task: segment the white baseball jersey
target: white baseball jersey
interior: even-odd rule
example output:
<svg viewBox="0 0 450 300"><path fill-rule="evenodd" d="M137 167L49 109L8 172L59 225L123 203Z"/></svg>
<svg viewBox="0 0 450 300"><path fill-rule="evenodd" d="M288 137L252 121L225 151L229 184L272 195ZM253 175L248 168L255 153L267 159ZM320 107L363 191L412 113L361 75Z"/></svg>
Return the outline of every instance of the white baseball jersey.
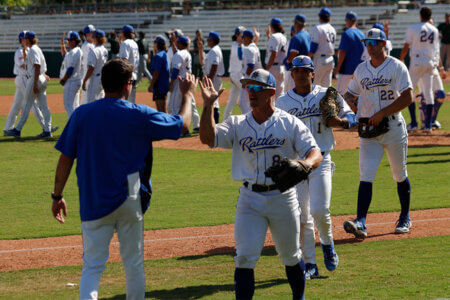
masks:
<svg viewBox="0 0 450 300"><path fill-rule="evenodd" d="M244 75L244 77L248 77L248 75L246 75L247 67L248 69L248 64L253 64L254 66L253 70L259 69L262 68L262 67L259 48L257 47L255 43L252 43L247 46L243 48L243 67L242 72Z"/></svg>
<svg viewBox="0 0 450 300"><path fill-rule="evenodd" d="M14 75L19 76L24 76L26 75L26 71L25 66L26 65L25 58L23 54L23 46L21 46L15 51L14 60L14 66L13 71ZM25 52L28 56L28 47L25 51Z"/></svg>
<svg viewBox="0 0 450 300"><path fill-rule="evenodd" d="M267 64L271 55L271 51L273 51L277 52L277 54L274 63L281 65L286 56L287 46L287 40L283 33L279 32L271 34L268 44L267 51L265 59L265 63Z"/></svg>
<svg viewBox="0 0 450 300"><path fill-rule="evenodd" d="M136 79L139 65L139 52L137 43L134 40L130 39L125 39L127 40L123 41L120 47L119 52L119 57L127 59L134 67L133 75L133 79Z"/></svg>
<svg viewBox="0 0 450 300"><path fill-rule="evenodd" d="M26 58L27 74L29 76L33 76L34 74L34 65L40 65L40 74L44 74L47 70L47 66L46 61L41 49L36 45L33 45L29 50L28 54Z"/></svg>
<svg viewBox="0 0 450 300"><path fill-rule="evenodd" d="M229 70L227 70L231 73L235 73L243 71L242 70L242 60L239 59L238 54L238 50L239 46L237 42L235 41L234 41L231 48L229 64Z"/></svg>
<svg viewBox="0 0 450 300"><path fill-rule="evenodd" d="M108 50L102 45L98 46L97 46L89 53L87 65L90 66L94 67L93 76L98 76L101 72L102 69L108 58Z"/></svg>
<svg viewBox="0 0 450 300"><path fill-rule="evenodd" d="M313 27L311 35L311 42L318 44L318 48L314 54L314 56L326 55L327 56L334 55L335 49L336 31L334 27L329 23L321 23Z"/></svg>
<svg viewBox="0 0 450 300"><path fill-rule="evenodd" d="M192 73L191 68L192 70L192 58L189 52L185 49L181 50L178 50L173 56L171 66L172 72L174 68L179 70L179 76L184 79L186 73Z"/></svg>
<svg viewBox="0 0 450 300"><path fill-rule="evenodd" d="M75 47L65 54L60 70L60 79L61 79L65 76L67 69L71 67L73 68L73 72L69 79L70 80L80 80L83 78L83 74L81 72L81 67L83 55L82 56L82 51L79 47Z"/></svg>
<svg viewBox="0 0 450 300"><path fill-rule="evenodd" d="M322 118L322 112L320 108L320 101L326 93L327 88L315 85L310 93L304 97L294 92L294 88L276 100L276 106L301 120L310 130L322 152L332 151L336 143L333 134L332 128L324 125ZM351 109L339 94L337 100L339 102L340 110L338 116L341 118L349 114L353 114Z"/></svg>
<svg viewBox="0 0 450 300"><path fill-rule="evenodd" d="M348 92L355 96L359 96L357 118L364 117L370 117L385 107L393 103L400 95L404 91L413 86L406 66L400 61L394 57L388 56L382 64L376 68L373 67L369 60L359 64L354 73L353 78L348 87Z"/></svg>
<svg viewBox="0 0 450 300"><path fill-rule="evenodd" d="M244 115L235 115L231 116L222 123L216 125L215 142L215 147L219 147L233 149L232 154L232 162L231 171L233 179L239 181L246 181L252 184L273 185L271 178L265 176L264 171L271 166L273 162L285 157L291 158L304 157L314 148L318 147L308 128L298 119L279 109L275 109L274 113L268 120L261 124L259 124L255 121L251 112Z"/></svg>
<svg viewBox="0 0 450 300"><path fill-rule="evenodd" d="M86 73L87 69L87 63L89 52L95 47L93 43L88 43L90 42L86 41L82 44L81 48L83 56L82 63L82 69L81 71L83 78Z"/></svg>
<svg viewBox="0 0 450 300"><path fill-rule="evenodd" d="M217 71L215 76L223 76L225 72L225 70L221 48L220 49L219 45L215 45L213 48L212 47L206 56L205 55L204 62L204 74L209 75L212 65L217 65Z"/></svg>
<svg viewBox="0 0 450 300"><path fill-rule="evenodd" d="M435 57L437 51L439 51L439 33L436 27L427 22L422 22L413 25L409 27L406 33L405 38L405 43L408 43L410 47L410 57L418 55L422 55L429 58L433 60Z"/></svg>
<svg viewBox="0 0 450 300"><path fill-rule="evenodd" d="M386 55L389 56L393 48L392 43L390 40L386 40L385 51ZM365 47L362 55L361 60L370 60L370 56L368 52L367 47Z"/></svg>

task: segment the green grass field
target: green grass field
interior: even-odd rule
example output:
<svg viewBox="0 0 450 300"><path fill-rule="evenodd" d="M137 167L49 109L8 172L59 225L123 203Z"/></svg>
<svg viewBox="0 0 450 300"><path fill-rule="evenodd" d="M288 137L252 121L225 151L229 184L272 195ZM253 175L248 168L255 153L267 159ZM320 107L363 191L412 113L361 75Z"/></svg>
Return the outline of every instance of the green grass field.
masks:
<svg viewBox="0 0 450 300"><path fill-rule="evenodd" d="M433 299L450 297L448 268L450 259L446 254L450 246L450 236L337 245L340 261L339 269L332 273L325 271L321 250L317 249L318 263L322 278L308 281L306 295L308 299ZM50 210L54 173L59 154L53 147L61 131L54 138L43 140L32 138L42 131L32 116L21 134L29 137L18 140L10 137L0 137L0 183L0 239L19 239L80 234L77 182L73 171L64 193L69 207L69 214L63 226L52 218ZM225 224L233 223L239 183L232 180L230 174L231 152L180 150L155 148L152 178L154 193L150 209L145 216L145 230L154 229ZM147 299L233 299L233 257L229 255L192 256L146 261ZM408 171L412 186L412 202L412 210L446 207L450 207L450 188L448 184L450 155L450 147L409 148L408 153ZM0 272L0 299L78 299L78 288L66 288L66 282L79 282L81 266ZM358 169L358 150L342 150L331 153L337 169L333 178L332 215L354 214L356 210L356 198L359 180ZM255 299L291 299L290 290L284 274L284 268L272 249L267 249L256 268L256 287ZM378 170L370 212L399 211L397 191L385 156ZM125 299L125 282L121 263L109 263L102 279L100 295L103 299ZM444 104L438 118L446 131L450 127L450 106ZM54 124L63 127L67 120L66 113L52 114ZM6 116L0 116L0 124L4 124ZM0 81L0 91L3 92L4 81Z"/></svg>

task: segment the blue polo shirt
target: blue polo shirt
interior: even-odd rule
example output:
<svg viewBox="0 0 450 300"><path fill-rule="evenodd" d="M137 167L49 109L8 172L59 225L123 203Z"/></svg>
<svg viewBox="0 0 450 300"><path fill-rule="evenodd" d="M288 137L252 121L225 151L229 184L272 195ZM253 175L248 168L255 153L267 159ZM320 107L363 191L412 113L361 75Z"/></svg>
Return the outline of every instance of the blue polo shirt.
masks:
<svg viewBox="0 0 450 300"><path fill-rule="evenodd" d="M290 40L288 49L287 54L283 62L284 63L287 70L289 70L290 66L287 62L287 60L290 55L291 50L296 50L298 51L297 56L300 55L307 55L310 51L310 43L311 37L309 33L303 30L297 32Z"/></svg>
<svg viewBox="0 0 450 300"><path fill-rule="evenodd" d="M342 35L341 40L339 47L339 50L343 50L347 52L343 63L339 71L340 74L348 75L353 74L357 66L362 62L361 58L365 47L361 40L364 39L364 33L360 30L356 28L347 28Z"/></svg>
<svg viewBox="0 0 450 300"><path fill-rule="evenodd" d="M155 70L159 70L159 75L156 84L153 88L153 93L162 94L167 94L169 90L169 68L168 57L166 51L161 50L154 56L152 61L151 72L153 76Z"/></svg>
<svg viewBox="0 0 450 300"><path fill-rule="evenodd" d="M74 111L57 143L55 148L65 155L73 159L77 159L76 171L78 179L81 221L95 220L104 217L118 208L128 197L127 175L142 170L147 167L144 160L151 149L151 142L163 139L177 139L181 136L182 124L182 117L178 115L171 115L159 112L152 108L142 105L133 104L125 100L112 98L105 98L81 106Z"/></svg>

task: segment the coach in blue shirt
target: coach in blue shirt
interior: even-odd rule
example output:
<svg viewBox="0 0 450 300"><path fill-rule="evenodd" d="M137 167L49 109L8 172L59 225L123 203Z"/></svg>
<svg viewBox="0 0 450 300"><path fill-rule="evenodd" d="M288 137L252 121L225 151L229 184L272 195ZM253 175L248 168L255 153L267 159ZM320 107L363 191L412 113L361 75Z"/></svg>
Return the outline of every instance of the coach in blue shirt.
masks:
<svg viewBox="0 0 450 300"><path fill-rule="evenodd" d="M106 98L81 106L74 111L55 147L61 153L56 172L52 208L53 216L63 224L66 213L66 203L62 196L63 190L70 173L74 160L77 159L76 171L78 180L81 223L83 238L83 267L80 282L80 299L97 299L100 279L108 257L109 244L115 229L118 234L120 249L126 275L127 289L127 299L145 299L145 284L143 250L143 214L148 207L151 195L150 175L152 162L152 141L164 139L178 139L183 132L187 131L190 124L192 94L195 88L194 80L190 75L180 86L183 97L180 115L168 115L143 105L137 105L126 101L131 92L133 65L123 60L111 60L102 68L101 79Z"/></svg>
<svg viewBox="0 0 450 300"><path fill-rule="evenodd" d="M351 11L346 14L346 29L342 35L339 47L338 58L338 62L334 71L334 75L338 74L338 79L336 88L341 95L344 95L351 80L356 67L362 62L362 55L364 51L364 45L361 41L364 37L364 33L356 27L357 23L357 14Z"/></svg>
<svg viewBox="0 0 450 300"><path fill-rule="evenodd" d="M169 84L170 80L169 67L166 44L165 38L161 36L157 36L154 41L154 56L152 61L151 72L153 76L150 86L148 88L148 92L153 92L153 100L155 101L157 110L161 112L167 112L166 100L167 94L169 90Z"/></svg>
<svg viewBox="0 0 450 300"><path fill-rule="evenodd" d="M301 55L308 55L310 48L310 43L311 37L309 33L305 31L306 17L301 14L297 14L294 20L294 29L296 33L292 38L289 45L286 61L286 68L289 69L292 61L296 56Z"/></svg>

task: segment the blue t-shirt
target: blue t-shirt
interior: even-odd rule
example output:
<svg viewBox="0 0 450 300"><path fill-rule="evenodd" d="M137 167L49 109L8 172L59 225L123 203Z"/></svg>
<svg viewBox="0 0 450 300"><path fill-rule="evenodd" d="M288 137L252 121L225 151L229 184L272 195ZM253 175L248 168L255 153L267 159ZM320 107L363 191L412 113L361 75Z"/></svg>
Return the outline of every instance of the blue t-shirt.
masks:
<svg viewBox="0 0 450 300"><path fill-rule="evenodd" d="M168 57L166 51L162 50L157 52L153 59L151 69L152 76L155 70L159 70L159 75L156 83L153 89L153 93L160 94L167 94L169 90L169 68Z"/></svg>
<svg viewBox="0 0 450 300"><path fill-rule="evenodd" d="M78 179L81 221L86 221L99 219L109 214L118 208L128 197L127 175L140 171L147 167L144 160L151 149L151 142L163 139L178 139L181 134L183 120L181 116L162 113L144 105L137 105L122 99L106 98L81 106L74 111L55 147L59 151L70 158L77 159L77 165L76 170Z"/></svg>
<svg viewBox="0 0 450 300"><path fill-rule="evenodd" d="M343 63L339 71L340 74L348 75L353 74L357 66L362 62L361 58L365 47L361 40L364 39L364 35L362 31L356 28L347 28L342 35L339 50L343 50L347 52Z"/></svg>
<svg viewBox="0 0 450 300"><path fill-rule="evenodd" d="M287 63L287 60L290 55L291 51L293 49L298 51L297 56L300 55L307 55L310 51L310 43L311 37L309 33L303 30L301 30L294 35L290 41L286 57L283 62L289 71L290 67Z"/></svg>

